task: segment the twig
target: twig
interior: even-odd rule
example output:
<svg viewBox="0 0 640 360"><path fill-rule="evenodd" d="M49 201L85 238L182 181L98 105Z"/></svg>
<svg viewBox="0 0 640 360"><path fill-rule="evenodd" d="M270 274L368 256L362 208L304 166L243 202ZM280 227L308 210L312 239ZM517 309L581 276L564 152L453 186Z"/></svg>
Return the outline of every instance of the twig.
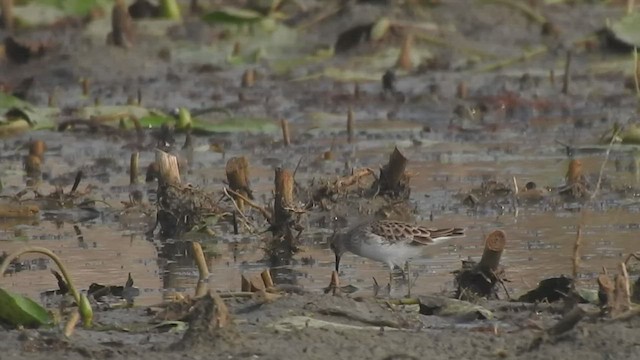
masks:
<svg viewBox="0 0 640 360"><path fill-rule="evenodd" d="M611 150L613 146L615 140L620 132L622 128L620 126L612 135L612 137L608 147L605 154L605 158L602 164L600 169L598 178L595 189L591 195L590 200L593 200L597 194L600 188L603 174L605 167L610 155Z"/></svg>
<svg viewBox="0 0 640 360"><path fill-rule="evenodd" d="M508 300L511 301L511 298L509 292L503 279L493 270L491 270L492 273L495 279L502 285L503 289L504 290Z"/></svg>
<svg viewBox="0 0 640 360"><path fill-rule="evenodd" d="M637 47L634 46L633 51L633 62L634 68L633 75L636 94L636 95L640 100L640 68L639 64L638 59Z"/></svg>
<svg viewBox="0 0 640 360"><path fill-rule="evenodd" d="M532 58L539 55L546 53L548 50L547 46L541 45L523 53L517 56L498 61L492 64L487 65L477 70L477 72L490 72L519 62L523 62Z"/></svg>
<svg viewBox="0 0 640 360"><path fill-rule="evenodd" d="M299 25L297 30L304 30L336 14L342 10L346 3L337 5L323 12L322 12L312 19Z"/></svg>
<svg viewBox="0 0 640 360"><path fill-rule="evenodd" d="M265 218L270 224L271 222L271 215L267 209L255 203L243 195L231 189L225 188L225 193L230 193L240 198L246 203L260 212Z"/></svg>
<svg viewBox="0 0 640 360"><path fill-rule="evenodd" d="M243 218L245 227L251 232L254 232L254 228L251 224L250 222L244 214L239 208L238 205L235 200L229 193L230 189L227 189L226 186L223 190L224 194L230 199L237 213L239 213L242 218Z"/></svg>
<svg viewBox="0 0 640 360"><path fill-rule="evenodd" d="M566 95L569 93L569 86L571 78L571 69L572 51L569 49L566 54L565 69L564 68L563 82L562 93Z"/></svg>
<svg viewBox="0 0 640 360"><path fill-rule="evenodd" d="M572 282L572 286L575 288L575 281L577 278L580 259L579 252L582 242L582 228L585 221L586 213L583 207L581 210L581 218L577 231L573 249L572 266L572 275L574 282Z"/></svg>

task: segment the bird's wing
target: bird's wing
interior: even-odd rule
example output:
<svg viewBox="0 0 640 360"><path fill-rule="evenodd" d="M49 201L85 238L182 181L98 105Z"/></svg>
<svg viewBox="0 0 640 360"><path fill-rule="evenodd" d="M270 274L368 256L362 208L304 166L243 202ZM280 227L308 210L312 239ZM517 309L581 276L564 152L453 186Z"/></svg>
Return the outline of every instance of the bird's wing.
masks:
<svg viewBox="0 0 640 360"><path fill-rule="evenodd" d="M370 224L370 229L372 233L383 237L391 243L405 242L409 244L426 245L432 244L439 238L451 237L464 235L464 230L461 228L454 228L432 229L422 226L414 225L403 222L390 220L379 220Z"/></svg>

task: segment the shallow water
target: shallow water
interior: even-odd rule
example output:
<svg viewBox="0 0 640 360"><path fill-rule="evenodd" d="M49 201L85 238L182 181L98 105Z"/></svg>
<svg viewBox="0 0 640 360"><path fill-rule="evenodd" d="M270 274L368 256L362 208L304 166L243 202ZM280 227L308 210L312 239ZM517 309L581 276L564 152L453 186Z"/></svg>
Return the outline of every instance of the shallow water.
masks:
<svg viewBox="0 0 640 360"><path fill-rule="evenodd" d="M520 187L529 180L544 186L562 185L567 162L562 150L535 150L513 147L511 153L492 151L480 143L469 145L447 142L432 146L412 146L401 149L411 161L408 170L413 173L411 202L416 209L415 222L432 227L465 227L467 236L429 247L424 257L411 261L414 294L452 290L453 282L450 272L459 268L461 259L478 259L482 252L484 237L495 228L507 232L507 248L501 263L506 267L507 287L510 294L517 295L534 286L539 280L552 276L571 275L573 247L580 218L579 205L557 201L516 205L509 197L475 209L463 206L459 195L479 186L486 177L497 179L511 186L514 176ZM79 222L80 215L43 211L35 221L4 223L0 232L0 250L10 252L27 244L50 248L64 260L79 287L85 289L92 283L123 285L129 272L142 292L136 301L140 304L156 303L175 291L192 293L197 280L197 272L184 242L167 243L143 235L151 220L133 216L117 218L118 202L128 200L127 150L120 147L114 151L104 140L92 139L90 151L76 152L67 149L46 153L46 164L51 179L72 172L81 164L91 164L96 156L112 159L109 175L93 174L83 182L97 185L92 194L111 206L100 207L101 215L93 220ZM636 248L640 202L632 193L623 198L608 190L604 191L586 211L580 250L581 261L578 276L586 285L593 286L595 277L603 268L612 269ZM223 291L239 291L241 274L252 276L264 269L262 245L268 234L227 235L222 229L212 238L202 239L206 246L215 250L216 256L210 259L211 282L216 289ZM325 243L331 231L310 223L303 237L303 251L296 256L297 264L293 266L298 283L312 290L319 290L328 285L335 259ZM25 256L22 260L33 259L31 268L0 279L0 285L37 298L40 292L55 288L55 280L48 270L53 264ZM372 288L374 276L381 284L387 284L388 272L385 265L347 254L342 263L342 284L352 284L367 293ZM190 171L185 174L185 180L212 190L220 190L224 176L224 160L219 154L195 151ZM300 156L290 157L294 149L272 151L273 161L264 165L259 151L248 154L256 199L270 200L272 163L296 164ZM386 160L389 148L395 141L378 141L379 148L341 145L338 156L354 159L360 165L375 168ZM627 169L616 172L616 163L630 162L630 155L614 153L604 169L608 187L626 185L635 186L635 174ZM22 177L18 155L3 163L5 195L20 188ZM326 176L341 168L337 161L319 168L301 165L297 181L303 183L316 176ZM586 174L597 174L604 159L603 153L582 157ZM50 146L74 138L74 148L84 149L88 145L71 135L53 135L49 141ZM151 151L141 155L141 168L149 164ZM393 289L394 294L402 295L407 289L398 282ZM80 230L82 238L75 233L74 222ZM150 184L144 187L149 192L156 185ZM302 257L312 259L302 266ZM59 222L46 220L58 216ZM231 151L226 158L236 155Z"/></svg>

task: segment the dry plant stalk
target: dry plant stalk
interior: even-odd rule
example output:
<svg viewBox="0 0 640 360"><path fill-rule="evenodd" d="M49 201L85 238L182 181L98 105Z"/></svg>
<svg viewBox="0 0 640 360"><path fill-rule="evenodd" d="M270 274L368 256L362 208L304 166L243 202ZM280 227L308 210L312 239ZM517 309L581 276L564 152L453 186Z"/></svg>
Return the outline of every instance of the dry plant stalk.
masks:
<svg viewBox="0 0 640 360"><path fill-rule="evenodd" d="M412 53L413 37L411 33L410 33L405 36L402 46L396 65L396 66L404 70L409 71L413 69Z"/></svg>
<svg viewBox="0 0 640 360"><path fill-rule="evenodd" d="M82 91L82 95L84 96L88 96L90 91L90 81L88 78L84 77L80 79L80 80Z"/></svg>
<svg viewBox="0 0 640 360"><path fill-rule="evenodd" d="M4 28L8 33L12 33L14 25L13 8L13 0L0 0L0 9L2 17L2 21Z"/></svg>
<svg viewBox="0 0 640 360"><path fill-rule="evenodd" d="M486 237L483 253L480 261L478 264L479 269L487 274L495 273L498 269L500 262L501 256L506 245L506 235L504 231L500 230L495 230Z"/></svg>
<svg viewBox="0 0 640 360"><path fill-rule="evenodd" d="M282 295L276 293L272 293L262 289L255 291L253 295L253 299L260 303L271 303L280 298Z"/></svg>
<svg viewBox="0 0 640 360"><path fill-rule="evenodd" d="M36 156L42 161L43 159L44 161L44 153L46 149L46 145L44 141L40 140L36 140L32 142L31 141L29 148L29 155Z"/></svg>
<svg viewBox="0 0 640 360"><path fill-rule="evenodd" d="M234 56L235 57L240 55L241 51L241 45L240 43L236 41L233 46L232 51L232 56Z"/></svg>
<svg viewBox="0 0 640 360"><path fill-rule="evenodd" d="M227 326L231 323L231 319L230 314L228 308L223 300L218 293L210 290L209 293L213 300L216 306L215 317L216 324L218 328L222 328Z"/></svg>
<svg viewBox="0 0 640 360"><path fill-rule="evenodd" d="M55 107L59 106L57 104L56 90L54 89L48 94L48 98L47 103L48 107Z"/></svg>
<svg viewBox="0 0 640 360"><path fill-rule="evenodd" d="M367 168L362 168L354 171L352 175L346 176L335 181L334 186L337 190L343 189L343 188L351 186L359 182L360 179L367 176L371 176L375 174L374 170Z"/></svg>
<svg viewBox="0 0 640 360"><path fill-rule="evenodd" d="M246 277L243 273L241 276L241 291L244 292L251 292L251 283Z"/></svg>
<svg viewBox="0 0 640 360"><path fill-rule="evenodd" d="M130 170L129 168L130 176L130 185L134 185L139 183L138 179L139 173L139 152L133 152L130 157Z"/></svg>
<svg viewBox="0 0 640 360"><path fill-rule="evenodd" d="M237 204L240 211L244 211L245 199L253 197L249 182L249 164L247 158L243 156L239 157L233 157L227 162L225 170L226 172L227 180L232 191L233 189L232 195Z"/></svg>
<svg viewBox="0 0 640 360"><path fill-rule="evenodd" d="M634 64L634 70L633 74L635 90L636 91L636 95L640 100L640 62L638 58L637 47L634 47L632 51L633 60Z"/></svg>
<svg viewBox="0 0 640 360"><path fill-rule="evenodd" d="M465 82L462 81L458 83L456 90L456 97L459 99L466 99L468 96L468 90L467 86Z"/></svg>
<svg viewBox="0 0 640 360"><path fill-rule="evenodd" d="M408 161L408 159L395 147L389 158L389 162L380 170L379 182L374 183L374 186L379 188L380 193L388 193L395 194L396 196L403 195L408 196L409 177L405 172Z"/></svg>
<svg viewBox="0 0 640 360"><path fill-rule="evenodd" d="M349 108L347 116L347 139L348 143L353 143L354 139L354 116L353 109Z"/></svg>
<svg viewBox="0 0 640 360"><path fill-rule="evenodd" d="M207 279L209 276L209 272L205 257L200 243L194 241L192 244L192 249L194 257L199 273L198 283L197 284L195 293L195 297L200 297L206 294L208 289Z"/></svg>
<svg viewBox="0 0 640 360"><path fill-rule="evenodd" d="M572 261L572 276L574 280L573 285L571 285L575 287L575 279L577 279L580 262L580 248L582 244L582 230L585 223L586 215L584 208L581 208L581 217L576 234L576 238L574 243Z"/></svg>
<svg viewBox="0 0 640 360"><path fill-rule="evenodd" d="M566 58L564 71L563 82L562 93L566 95L569 91L570 82L571 76L570 74L572 57L572 51L567 49Z"/></svg>
<svg viewBox="0 0 640 360"><path fill-rule="evenodd" d="M253 69L248 69L243 73L241 81L241 86L245 88L249 87L253 87L255 84L255 70Z"/></svg>
<svg viewBox="0 0 640 360"><path fill-rule="evenodd" d="M287 120L285 119L281 119L281 125L283 137L283 143L285 147L289 146L291 142L290 139L289 125Z"/></svg>
<svg viewBox="0 0 640 360"><path fill-rule="evenodd" d="M272 288L274 287L274 283L270 273L269 269L265 269L260 275L263 281L264 285L266 289Z"/></svg>
<svg viewBox="0 0 640 360"><path fill-rule="evenodd" d="M63 333L65 337L70 338L73 333L81 317L79 312L76 308L71 314L67 322L64 327Z"/></svg>
<svg viewBox="0 0 640 360"><path fill-rule="evenodd" d="M25 162L24 164L26 173L28 177L34 178L38 178L41 173L41 165L42 161L41 161L40 157L33 155L29 155L25 158Z"/></svg>
<svg viewBox="0 0 640 360"><path fill-rule="evenodd" d="M274 205L275 223L284 225L290 217L288 208L291 208L294 202L293 191L294 186L293 175L288 169L276 168L275 173L275 198Z"/></svg>
<svg viewBox="0 0 640 360"><path fill-rule="evenodd" d="M240 198L241 199L248 205L259 211L265 218L268 222L269 222L273 221L271 219L272 217L270 212L264 207L255 203L243 195L234 191L230 189L226 189L229 193Z"/></svg>
<svg viewBox="0 0 640 360"><path fill-rule="evenodd" d="M568 169L566 175L566 185L570 185L569 186L578 184L582 181L583 175L583 171L582 162L577 159L572 159L569 164Z"/></svg>
<svg viewBox="0 0 640 360"><path fill-rule="evenodd" d="M130 48L133 44L133 21L129 13L124 0L117 0L113 7L111 21L112 31L107 36L107 44L126 48Z"/></svg>
<svg viewBox="0 0 640 360"><path fill-rule="evenodd" d="M614 317L626 312L631 308L631 299L629 280L629 276L626 267L624 263L618 264L619 272L614 278L614 298L615 300L613 305L612 314Z"/></svg>
<svg viewBox="0 0 640 360"><path fill-rule="evenodd" d="M192 250L194 255L194 259L196 263L199 273L199 279L202 280L208 278L210 274L207 265L205 256L200 243L193 241L192 244Z"/></svg>
<svg viewBox="0 0 640 360"><path fill-rule="evenodd" d="M158 167L158 179L161 184L170 185L179 185L181 181L178 164L177 157L173 155L167 153L161 150L156 150L156 157L155 162Z"/></svg>
<svg viewBox="0 0 640 360"><path fill-rule="evenodd" d="M613 307L614 299L614 287L613 283L607 274L600 274L597 279L597 281L599 288L599 292L605 295L607 300L606 304L601 304L610 309Z"/></svg>

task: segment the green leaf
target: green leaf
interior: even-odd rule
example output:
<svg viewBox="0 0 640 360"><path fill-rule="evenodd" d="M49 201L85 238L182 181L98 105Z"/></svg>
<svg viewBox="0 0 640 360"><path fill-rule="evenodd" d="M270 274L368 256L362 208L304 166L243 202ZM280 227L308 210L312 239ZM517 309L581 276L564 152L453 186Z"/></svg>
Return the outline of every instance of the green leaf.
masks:
<svg viewBox="0 0 640 360"><path fill-rule="evenodd" d="M633 13L624 17L611 25L611 30L616 38L629 45L634 46L640 47L640 13Z"/></svg>
<svg viewBox="0 0 640 360"><path fill-rule="evenodd" d="M208 121L193 119L192 126L192 130L201 134L222 133L275 133L280 131L280 128L276 121L272 119L244 117L233 117L224 120Z"/></svg>
<svg viewBox="0 0 640 360"><path fill-rule="evenodd" d="M27 102L7 94L0 93L0 136L6 136L32 129L51 129L55 127L54 120L61 110L55 108L40 108L34 107ZM14 115L19 114L23 115L18 117L14 116L7 116L7 114Z"/></svg>
<svg viewBox="0 0 640 360"><path fill-rule="evenodd" d="M89 14L94 7L105 7L112 4L113 2L109 0L34 0L33 2L37 4L45 5L55 7L61 10L67 14L82 16Z"/></svg>
<svg viewBox="0 0 640 360"><path fill-rule="evenodd" d="M179 112L178 119L176 124L176 128L180 130L184 130L190 128L192 125L192 118L190 113L188 109L184 108L179 108Z"/></svg>
<svg viewBox="0 0 640 360"><path fill-rule="evenodd" d="M48 312L41 306L27 297L20 295L11 293L1 288L0 289L0 319L14 326L34 327L51 324L52 320Z"/></svg>
<svg viewBox="0 0 640 360"><path fill-rule="evenodd" d="M181 16L180 9L176 1L177 0L162 0L160 3L161 12L163 17L174 20L181 20Z"/></svg>
<svg viewBox="0 0 640 360"><path fill-rule="evenodd" d="M11 95L1 92L0 93L0 109L4 111L8 110L7 109L15 107L20 108L25 107L31 105L29 103Z"/></svg>
<svg viewBox="0 0 640 360"><path fill-rule="evenodd" d="M139 119L139 121L143 128L160 128L163 124L167 123L171 124L175 121L172 117L164 115L158 114L150 114Z"/></svg>
<svg viewBox="0 0 640 360"><path fill-rule="evenodd" d="M230 7L224 7L203 16L203 21L213 24L217 23L220 24L234 24L239 25L256 23L265 18L264 15L252 10Z"/></svg>

